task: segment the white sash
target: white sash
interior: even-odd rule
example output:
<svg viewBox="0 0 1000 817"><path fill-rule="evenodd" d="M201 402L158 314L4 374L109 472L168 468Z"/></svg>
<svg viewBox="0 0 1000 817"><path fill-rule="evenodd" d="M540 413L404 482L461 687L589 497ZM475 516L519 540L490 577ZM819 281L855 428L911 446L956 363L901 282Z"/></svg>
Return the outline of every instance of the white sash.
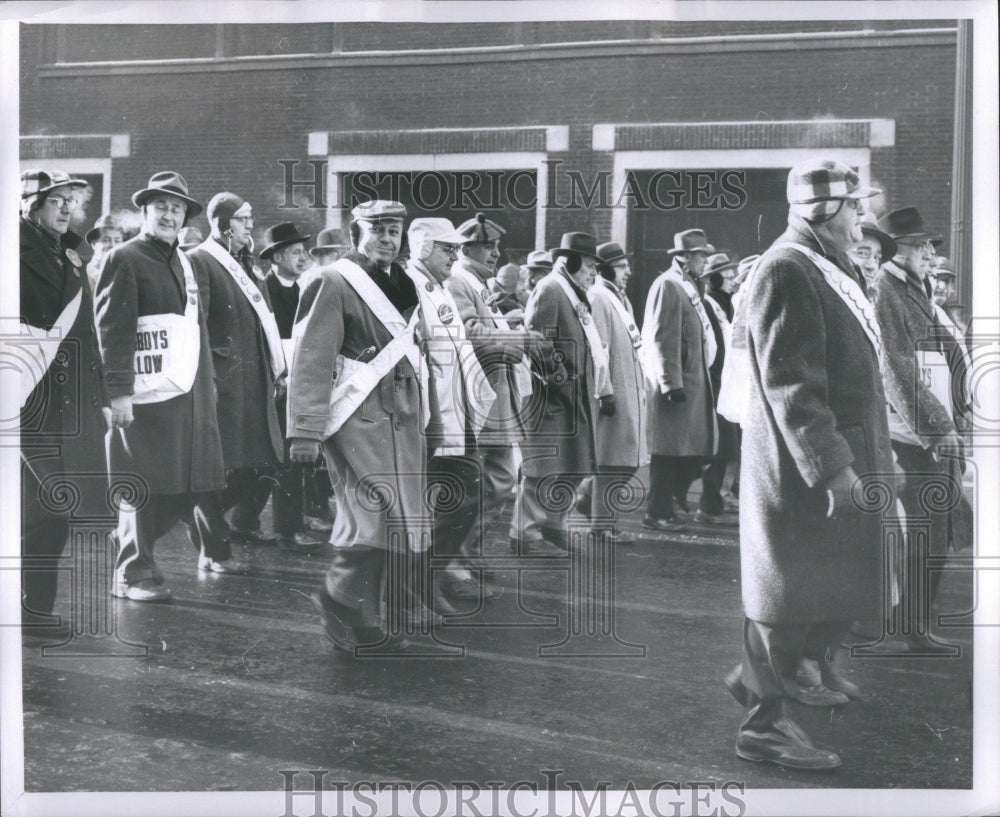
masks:
<svg viewBox="0 0 1000 817"><path fill-rule="evenodd" d="M882 344L880 328L871 302L854 279L826 258L807 247L793 242L782 242L773 245L772 249L785 247L793 249L808 257L823 275L826 282L844 303L861 326L876 352L879 361L882 361Z"/></svg>
<svg viewBox="0 0 1000 817"><path fill-rule="evenodd" d="M617 290L613 288L605 279L599 278L594 287L601 286L609 293L612 306L624 325L630 337L634 349L639 350L642 345L641 333L638 329L632 313L628 310L620 297Z"/></svg>
<svg viewBox="0 0 1000 817"><path fill-rule="evenodd" d="M697 313L703 328L705 365L706 369L711 366L715 359L717 352L717 344L713 330L701 299L700 294L694 284L684 278L675 268L671 267L665 273L669 278L679 284L684 290Z"/></svg>
<svg viewBox="0 0 1000 817"><path fill-rule="evenodd" d="M517 332L525 330L512 328L507 320L494 304L494 296L486 285L479 280L473 273L462 267L454 266L452 272L453 276L463 279L474 291L481 290L480 294L485 304L490 310L495 327L504 331ZM521 402L526 401L533 394L533 384L531 373L530 362L526 354L518 363L513 366L518 395Z"/></svg>
<svg viewBox="0 0 1000 817"><path fill-rule="evenodd" d="M727 355L731 346L732 336L732 326L723 308L715 299L710 296L706 295L705 299L714 312L719 323L723 341L723 347Z"/></svg>
<svg viewBox="0 0 1000 817"><path fill-rule="evenodd" d="M965 340L964 336L947 311L942 307L934 302L933 307L940 322L947 330L954 339L962 355L964 363L967 378L972 371L972 361Z"/></svg>
<svg viewBox="0 0 1000 817"><path fill-rule="evenodd" d="M415 372L421 372L419 351L414 340L414 332L420 313L415 309L408 323L364 270L349 259L339 259L333 266L353 288L381 323L395 336L369 363L338 356L336 364L337 378L330 395L330 414L324 437L329 437L340 429L387 373L405 356L410 360Z"/></svg>
<svg viewBox="0 0 1000 817"><path fill-rule="evenodd" d="M555 276L561 288L568 298L572 306L585 335L595 370L594 397L599 398L598 385L609 379L609 356L606 345L601 338L587 305L582 302L564 275L560 273Z"/></svg>
<svg viewBox="0 0 1000 817"><path fill-rule="evenodd" d="M424 319L429 329L429 354L433 354L433 343L446 336L450 341L459 364L462 380L461 394L465 410L469 416L474 434L478 437L496 397L480 364L472 344L466 337L463 324L452 296L443 286L429 278L422 271L407 264L406 272L416 286Z"/></svg>
<svg viewBox="0 0 1000 817"><path fill-rule="evenodd" d="M197 375L201 346L197 284L189 261L182 251L177 253L183 271L186 296L185 312L181 315L174 313L140 316L136 325L136 349L134 357L135 380L133 402L139 404L162 402L190 391Z"/></svg>
<svg viewBox="0 0 1000 817"><path fill-rule="evenodd" d="M213 238L209 237L195 249L205 249L229 273L257 315L265 335L273 375L277 380L286 370L286 360L278 328L274 316L260 290L252 281L240 264Z"/></svg>
<svg viewBox="0 0 1000 817"><path fill-rule="evenodd" d="M77 318L82 298L83 286L63 309L50 330L44 330L26 323L19 324L19 333L25 336L25 340L6 341L4 345L16 346L18 350L17 355L20 372L20 406L23 408L31 394L44 377L56 356L60 344L66 338Z"/></svg>

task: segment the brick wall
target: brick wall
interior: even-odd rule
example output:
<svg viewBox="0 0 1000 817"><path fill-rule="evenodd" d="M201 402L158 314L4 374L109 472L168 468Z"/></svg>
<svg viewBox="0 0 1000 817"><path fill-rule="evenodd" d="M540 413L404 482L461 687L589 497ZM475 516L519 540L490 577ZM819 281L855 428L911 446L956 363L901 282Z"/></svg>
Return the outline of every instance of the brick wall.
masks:
<svg viewBox="0 0 1000 817"><path fill-rule="evenodd" d="M168 72L90 76L39 76L38 63L52 48L37 25L22 27L21 128L25 134L130 133L132 157L114 160L111 191L113 206L123 206L154 170L172 168L186 175L195 197L203 201L222 188L239 192L254 201L259 234L267 225L290 217L314 233L324 225L322 211L304 209L291 213L278 209L285 195L280 159L306 160L309 131L569 125L569 151L550 156L585 174L611 169L610 155L591 150L591 126L596 123L805 119L812 118L888 118L896 121L896 146L873 150L872 178L887 191L885 207L919 204L928 222L947 235L949 228L955 45L699 53L518 59L477 64L465 62L375 67L338 66L292 70L278 65L261 70ZM547 222L550 247L564 230L591 229L604 236L610 228L610 212L552 212ZM157 53L186 53L193 41L204 43L207 32L166 26ZM797 26L812 30L881 27L884 23L775 24L772 31ZM724 24L701 24L684 32L716 34ZM85 41L73 47L99 60ZM662 36L677 36L675 23ZM554 33L567 37L565 24ZM743 25L758 31L763 23ZM68 41L80 34L69 29Z"/></svg>

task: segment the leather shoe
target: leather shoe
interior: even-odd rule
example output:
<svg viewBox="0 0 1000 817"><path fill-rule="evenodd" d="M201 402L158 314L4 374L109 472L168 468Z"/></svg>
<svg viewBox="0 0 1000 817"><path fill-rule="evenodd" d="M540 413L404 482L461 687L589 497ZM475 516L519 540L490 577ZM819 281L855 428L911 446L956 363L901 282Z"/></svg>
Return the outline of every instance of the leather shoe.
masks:
<svg viewBox="0 0 1000 817"><path fill-rule="evenodd" d="M563 557L567 555L565 550L543 539L529 540L520 540L512 537L509 541L509 546L510 552L516 555L539 557Z"/></svg>
<svg viewBox="0 0 1000 817"><path fill-rule="evenodd" d="M725 676L724 683L727 689L736 701L743 707L747 707L747 690L741 681L742 668L742 664L738 664Z"/></svg>
<svg viewBox="0 0 1000 817"><path fill-rule="evenodd" d="M787 768L805 770L825 770L837 768L842 764L838 754L801 743L794 730L788 728L792 723L779 720L774 723L773 730L762 732L741 728L737 739L736 752L740 758L754 762L770 762Z"/></svg>
<svg viewBox="0 0 1000 817"><path fill-rule="evenodd" d="M592 511L592 497L588 494L577 494L574 509L576 513L585 517L589 518Z"/></svg>
<svg viewBox="0 0 1000 817"><path fill-rule="evenodd" d="M714 525L721 524L723 520L721 516L709 513L704 511L699 508L694 515L694 521L703 524L710 524Z"/></svg>
<svg viewBox="0 0 1000 817"><path fill-rule="evenodd" d="M801 685L797 681L785 679L784 684L785 693L790 697L808 706L819 707L825 707L846 704L849 700L846 694L829 689L821 684L806 687Z"/></svg>
<svg viewBox="0 0 1000 817"><path fill-rule="evenodd" d="M315 538L308 533L300 532L296 532L290 537L281 537L278 542L281 549L296 553L311 554L317 553L322 551L326 548L327 542Z"/></svg>
<svg viewBox="0 0 1000 817"><path fill-rule="evenodd" d="M821 660L817 662L817 667L822 684L829 690L841 693L852 699L859 699L863 696L860 687L846 677L842 670L843 653L838 652L832 656L830 660Z"/></svg>
<svg viewBox="0 0 1000 817"><path fill-rule="evenodd" d="M384 636L380 628L361 626L358 611L334 600L323 588L311 594L310 599L321 616L326 637L336 646L346 651L351 651L359 645L376 642Z"/></svg>
<svg viewBox="0 0 1000 817"><path fill-rule="evenodd" d="M278 543L278 539L271 537L265 536L260 529L252 530L232 528L229 537L231 541L246 545L271 546L276 546Z"/></svg>
<svg viewBox="0 0 1000 817"><path fill-rule="evenodd" d="M644 527L663 532L679 532L687 529L687 523L679 519L675 516L667 518L659 518L648 515L645 515L642 522Z"/></svg>
<svg viewBox="0 0 1000 817"><path fill-rule="evenodd" d="M303 525L306 530L325 534L329 534L332 530L333 526L333 522L320 517L305 515L303 517Z"/></svg>
<svg viewBox="0 0 1000 817"><path fill-rule="evenodd" d="M170 601L172 597L171 591L164 586L158 584L152 579L144 579L131 584L127 584L120 582L113 582L111 592L113 596L139 602L161 603Z"/></svg>
<svg viewBox="0 0 1000 817"><path fill-rule="evenodd" d="M220 561L207 556L199 556L197 566L199 570L208 572L234 574L244 574L249 572L249 568L245 563L232 559Z"/></svg>

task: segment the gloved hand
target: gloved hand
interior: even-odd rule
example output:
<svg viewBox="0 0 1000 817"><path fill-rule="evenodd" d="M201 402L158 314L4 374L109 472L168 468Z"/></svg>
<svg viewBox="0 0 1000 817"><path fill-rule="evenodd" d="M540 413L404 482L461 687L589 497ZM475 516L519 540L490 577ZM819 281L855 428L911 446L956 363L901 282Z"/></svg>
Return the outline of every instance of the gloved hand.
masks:
<svg viewBox="0 0 1000 817"><path fill-rule="evenodd" d="M134 419L133 410L133 399L131 395L124 395L111 398L111 417L113 426L123 428L128 428L132 424Z"/></svg>
<svg viewBox="0 0 1000 817"><path fill-rule="evenodd" d="M614 395L606 395L599 398L600 406L599 411L601 415L609 417L614 416L616 409L616 401Z"/></svg>
<svg viewBox="0 0 1000 817"><path fill-rule="evenodd" d="M686 402L686 391L682 388L676 388L668 392L668 399L673 402Z"/></svg>
<svg viewBox="0 0 1000 817"><path fill-rule="evenodd" d="M319 441L303 438L293 438L290 443L289 452L290 459L294 462L301 463L310 464L316 461L320 452L320 445Z"/></svg>

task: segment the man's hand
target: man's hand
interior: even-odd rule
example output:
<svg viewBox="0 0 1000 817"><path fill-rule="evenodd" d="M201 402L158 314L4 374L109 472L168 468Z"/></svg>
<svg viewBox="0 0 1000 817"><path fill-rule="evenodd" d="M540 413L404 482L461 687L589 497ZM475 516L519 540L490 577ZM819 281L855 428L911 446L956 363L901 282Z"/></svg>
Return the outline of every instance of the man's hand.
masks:
<svg viewBox="0 0 1000 817"><path fill-rule="evenodd" d="M671 390L667 394L668 400L679 403L686 402L686 393L684 388L676 388Z"/></svg>
<svg viewBox="0 0 1000 817"><path fill-rule="evenodd" d="M606 395L599 398L600 406L599 411L601 415L609 417L614 416L616 409L616 401L614 395Z"/></svg>
<svg viewBox="0 0 1000 817"><path fill-rule="evenodd" d="M111 421L113 427L126 428L130 427L134 420L133 411L133 399L131 395L125 395L111 398Z"/></svg>
<svg viewBox="0 0 1000 817"><path fill-rule="evenodd" d="M856 508L852 498L852 489L858 478L852 467L847 466L828 480L825 486L828 502L827 517L831 519L841 518L847 513Z"/></svg>
<svg viewBox="0 0 1000 817"><path fill-rule="evenodd" d="M954 456L958 455L962 448L962 443L960 437L954 432L950 432L943 437L935 444L934 451L938 458L943 454Z"/></svg>
<svg viewBox="0 0 1000 817"><path fill-rule="evenodd" d="M292 438L290 445L289 452L290 459L294 462L299 463L311 464L318 459L320 451L320 444L318 441L304 438Z"/></svg>
<svg viewBox="0 0 1000 817"><path fill-rule="evenodd" d="M103 406L101 409L103 417L105 422L106 430L111 430L113 427L112 412L111 408L107 406Z"/></svg>

